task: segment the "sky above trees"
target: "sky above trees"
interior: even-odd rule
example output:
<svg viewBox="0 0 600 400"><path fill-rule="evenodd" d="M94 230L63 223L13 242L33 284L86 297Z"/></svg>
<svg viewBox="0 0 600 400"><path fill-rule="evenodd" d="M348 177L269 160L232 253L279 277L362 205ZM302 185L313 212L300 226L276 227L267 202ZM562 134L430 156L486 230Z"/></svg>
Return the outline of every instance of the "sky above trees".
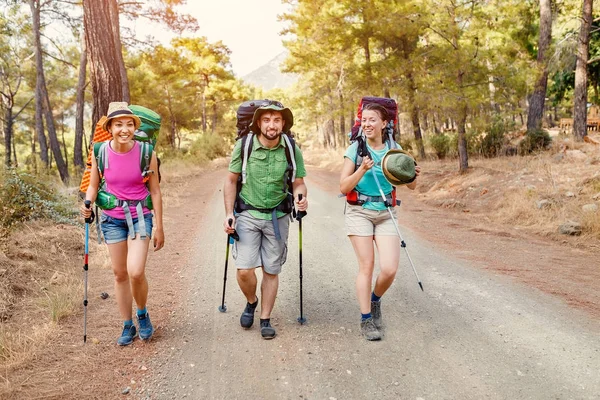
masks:
<svg viewBox="0 0 600 400"><path fill-rule="evenodd" d="M278 21L278 16L284 12L287 6L281 4L281 0L262 0L258 2L243 0L220 0L211 2L199 1L190 1L186 4L178 8L181 12L190 14L197 19L200 28L196 35L206 36L210 42L215 42L220 40L232 51L231 60L233 71L238 77L242 77L268 62L284 50L280 34L286 23ZM143 19L138 22L124 22L133 26L139 38L143 38L150 34L165 45L176 35L160 24L150 24Z"/></svg>

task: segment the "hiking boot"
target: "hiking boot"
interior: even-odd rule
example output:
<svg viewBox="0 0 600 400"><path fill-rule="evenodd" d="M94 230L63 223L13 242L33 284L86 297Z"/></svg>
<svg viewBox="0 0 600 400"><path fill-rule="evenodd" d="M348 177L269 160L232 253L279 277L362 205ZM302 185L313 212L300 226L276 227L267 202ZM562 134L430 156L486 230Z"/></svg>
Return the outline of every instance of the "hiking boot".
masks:
<svg viewBox="0 0 600 400"><path fill-rule="evenodd" d="M140 339L145 340L146 340L150 339L153 334L154 330L151 322L148 313L143 314L145 315L138 315L139 331L139 335Z"/></svg>
<svg viewBox="0 0 600 400"><path fill-rule="evenodd" d="M381 329L382 327L381 305L381 301L371 301L371 312L374 324L377 329Z"/></svg>
<svg viewBox="0 0 600 400"><path fill-rule="evenodd" d="M261 330L260 328L261 336L265 339L272 339L276 336L276 332L275 328L271 327L270 320L261 320Z"/></svg>
<svg viewBox="0 0 600 400"><path fill-rule="evenodd" d="M373 318L368 318L360 322L362 323L360 324L361 328L361 332L366 339L370 341L376 341L381 339L381 334L377 328L374 323Z"/></svg>
<svg viewBox="0 0 600 400"><path fill-rule="evenodd" d="M248 302L240 318L240 323L242 327L247 329L252 327L254 320L254 313L257 307L258 303L258 297L256 301L256 302L252 304Z"/></svg>
<svg viewBox="0 0 600 400"><path fill-rule="evenodd" d="M134 339L137 335L137 331L135 325L131 324L133 325L125 325L122 332L121 336L117 339L117 344L121 346L125 346L129 345L133 343Z"/></svg>

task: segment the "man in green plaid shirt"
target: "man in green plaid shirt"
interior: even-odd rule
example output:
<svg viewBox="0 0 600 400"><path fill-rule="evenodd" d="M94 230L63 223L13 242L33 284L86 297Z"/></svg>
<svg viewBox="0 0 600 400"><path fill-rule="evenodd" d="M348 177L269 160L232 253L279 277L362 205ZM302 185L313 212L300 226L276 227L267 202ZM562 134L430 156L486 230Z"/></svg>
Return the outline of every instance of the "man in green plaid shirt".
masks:
<svg viewBox="0 0 600 400"><path fill-rule="evenodd" d="M286 174L288 167L286 147L289 143L282 137L282 132L288 132L293 124L293 116L290 110L277 102L273 103L257 108L253 116L252 131L258 133L252 137L252 150L247 161L246 174L246 183L242 185L238 200L243 206L243 210L236 216L234 210L238 177L242 174L242 140L238 140L234 148L224 188L224 199L226 215L224 223L225 232L230 234L237 230L240 240L235 242L233 255L236 262L238 283L247 300L247 304L240 318L241 327L250 328L253 324L255 311L258 305L256 268L262 268L260 329L262 337L266 339L273 339L277 333L269 321L277 293L279 280L278 276L287 257L287 243L290 218L287 192L292 190L297 211L306 211L308 205L307 198L307 190L303 178L307 175L301 151L296 145L295 151L287 150L294 158L296 166L296 175L291 188L287 188ZM302 194L302 200L298 200L298 194ZM228 220L233 220L231 227Z"/></svg>

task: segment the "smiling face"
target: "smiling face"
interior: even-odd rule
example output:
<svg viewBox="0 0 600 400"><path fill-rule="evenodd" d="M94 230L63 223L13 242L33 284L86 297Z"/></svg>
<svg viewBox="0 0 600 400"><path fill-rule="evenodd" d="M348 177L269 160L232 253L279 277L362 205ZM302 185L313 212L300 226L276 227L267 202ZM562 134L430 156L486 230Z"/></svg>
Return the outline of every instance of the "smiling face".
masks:
<svg viewBox="0 0 600 400"><path fill-rule="evenodd" d="M107 127L112 136L114 141L119 144L126 144L130 142L134 139L135 125L134 119L130 117L120 117L112 119Z"/></svg>
<svg viewBox="0 0 600 400"><path fill-rule="evenodd" d="M263 113L260 117L258 121L258 125L261 133L266 139L271 140L277 139L280 134L283 130L285 123L281 112L275 111L268 111Z"/></svg>
<svg viewBox="0 0 600 400"><path fill-rule="evenodd" d="M383 130L387 124L386 120L382 119L380 113L375 110L371 110L365 109L362 113L361 127L367 138L373 140L377 138L381 138Z"/></svg>

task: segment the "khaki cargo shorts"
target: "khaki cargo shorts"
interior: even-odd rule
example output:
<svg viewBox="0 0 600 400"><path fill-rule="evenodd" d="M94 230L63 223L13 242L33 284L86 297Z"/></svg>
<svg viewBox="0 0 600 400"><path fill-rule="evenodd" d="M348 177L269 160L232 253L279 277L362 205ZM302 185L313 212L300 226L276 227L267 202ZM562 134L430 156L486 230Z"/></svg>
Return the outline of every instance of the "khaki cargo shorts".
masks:
<svg viewBox="0 0 600 400"><path fill-rule="evenodd" d="M353 205L347 204L345 219L346 234L349 236L398 236L394 223L387 209L381 211L366 209L359 205ZM395 209L392 209L395 218L397 218Z"/></svg>
<svg viewBox="0 0 600 400"><path fill-rule="evenodd" d="M236 217L236 224L235 228L239 236L240 240L234 242L232 255L236 262L237 269L252 269L262 266L265 272L275 275L280 273L283 265L286 261L287 257L287 243L290 220L288 214L278 219L281 240L276 240L272 220L267 220L257 219L253 217L245 210Z"/></svg>

